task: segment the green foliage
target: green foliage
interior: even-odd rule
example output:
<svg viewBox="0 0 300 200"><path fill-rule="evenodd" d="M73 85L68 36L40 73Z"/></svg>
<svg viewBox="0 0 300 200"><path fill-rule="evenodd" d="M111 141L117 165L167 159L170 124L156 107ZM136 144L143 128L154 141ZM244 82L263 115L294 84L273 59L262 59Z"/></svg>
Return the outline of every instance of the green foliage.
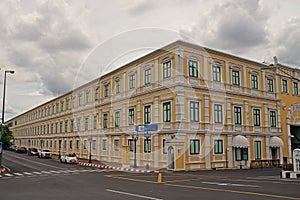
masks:
<svg viewBox="0 0 300 200"><path fill-rule="evenodd" d="M12 142L11 142L14 138L12 134L12 131L10 131L8 126L4 126L3 128L3 132L1 142L2 140L2 146L4 149L8 149L12 144ZM0 131L2 131L2 126L0 126Z"/></svg>

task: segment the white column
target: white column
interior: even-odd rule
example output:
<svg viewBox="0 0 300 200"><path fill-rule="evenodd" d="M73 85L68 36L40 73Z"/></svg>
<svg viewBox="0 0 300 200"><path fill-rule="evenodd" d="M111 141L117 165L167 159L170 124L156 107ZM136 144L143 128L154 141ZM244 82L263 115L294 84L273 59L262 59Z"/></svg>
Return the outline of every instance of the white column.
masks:
<svg viewBox="0 0 300 200"><path fill-rule="evenodd" d="M245 123L246 127L246 130L248 133L249 129L249 123L250 125L249 118L249 105L247 100L244 101L245 111L245 119L246 125Z"/></svg>
<svg viewBox="0 0 300 200"><path fill-rule="evenodd" d="M210 143L211 135L207 133L205 136L205 157L206 169L210 169L211 167L211 158L210 160L211 147Z"/></svg>
<svg viewBox="0 0 300 200"><path fill-rule="evenodd" d="M292 161L292 156L291 145L291 141L292 137L291 139L290 124L290 119L287 118L287 128L288 142L288 158L287 162L291 163Z"/></svg>
<svg viewBox="0 0 300 200"><path fill-rule="evenodd" d="M248 155L247 166L251 167L250 166L251 160L251 150L249 149L252 149L251 146L249 146L248 151ZM248 140L251 145L250 137L251 136L246 136L246 137Z"/></svg>
<svg viewBox="0 0 300 200"><path fill-rule="evenodd" d="M137 89L142 85L141 82L142 78L141 77L141 65L138 65L137 68L137 76L136 77L137 81L136 79L137 84L136 89Z"/></svg>
<svg viewBox="0 0 300 200"><path fill-rule="evenodd" d="M284 164L283 163L283 149L282 148L284 147L281 147L279 148L280 152L280 165Z"/></svg>
<svg viewBox="0 0 300 200"><path fill-rule="evenodd" d="M136 143L137 146L136 155L137 166L140 166L141 150L140 152L141 148L141 142L140 141L142 138L140 134L139 137Z"/></svg>
<svg viewBox="0 0 300 200"><path fill-rule="evenodd" d="M263 90L263 95L266 95L266 84L265 71L262 71L262 81L263 85L262 92Z"/></svg>
<svg viewBox="0 0 300 200"><path fill-rule="evenodd" d="M109 111L110 115L110 120L109 127L110 133L112 131L113 123L113 110L111 106L110 109L110 113Z"/></svg>
<svg viewBox="0 0 300 200"><path fill-rule="evenodd" d="M122 127L125 127L126 125L126 112L127 110L126 103L123 104L122 115Z"/></svg>
<svg viewBox="0 0 300 200"><path fill-rule="evenodd" d="M184 80L183 74L184 76L183 69L183 51L180 49L179 49L175 52L176 54L175 60L176 64L175 62L176 66L176 79L177 83L179 80L180 82ZM174 76L173 74L172 76Z"/></svg>
<svg viewBox="0 0 300 200"><path fill-rule="evenodd" d="M141 122L141 108L142 110L141 106L141 102L139 99L137 102L137 124L143 124L143 122Z"/></svg>
<svg viewBox="0 0 300 200"><path fill-rule="evenodd" d="M99 135L97 137L97 144L98 142L97 149L97 158L100 162L101 157L100 159L101 154L100 156L101 151L100 153L101 145L101 139Z"/></svg>
<svg viewBox="0 0 300 200"><path fill-rule="evenodd" d="M247 87L248 89L247 84L247 76L246 65L243 65L243 84L244 92L247 92Z"/></svg>
<svg viewBox="0 0 300 200"><path fill-rule="evenodd" d="M208 62L207 64L208 61L207 56L204 55L203 58L203 77L205 84L209 84L206 82L209 80L208 75Z"/></svg>
<svg viewBox="0 0 300 200"><path fill-rule="evenodd" d="M156 133L153 137L154 147L154 168L158 168L158 156L159 150L158 145L159 147L158 140L158 136Z"/></svg>
<svg viewBox="0 0 300 200"><path fill-rule="evenodd" d="M270 140L270 136L266 136L266 142L265 146L266 152L266 159L271 159L270 152L269 142Z"/></svg>
<svg viewBox="0 0 300 200"><path fill-rule="evenodd" d="M265 127L268 127L268 129L270 132L269 121L268 106L265 102L264 104L264 113L265 123Z"/></svg>
<svg viewBox="0 0 300 200"><path fill-rule="evenodd" d="M155 62L154 66L155 64L154 68L155 74L154 72L155 79L155 83L157 83L159 79L159 66L158 61L156 58Z"/></svg>
<svg viewBox="0 0 300 200"><path fill-rule="evenodd" d="M107 140L108 143L107 144L108 158L108 162L111 162L111 158L112 144L112 140L111 142L112 138L110 134L108 137L108 142Z"/></svg>
<svg viewBox="0 0 300 200"><path fill-rule="evenodd" d="M230 75L229 77L230 73L230 70L228 61L225 61L225 73L226 77L225 75L226 79L224 82L224 85L227 86L227 84L231 84L230 83L229 79L230 81Z"/></svg>
<svg viewBox="0 0 300 200"><path fill-rule="evenodd" d="M228 128L229 131L232 130L232 123L233 125L231 113L232 111L231 102L231 98L226 98L226 105L227 103L226 108L226 113Z"/></svg>
<svg viewBox="0 0 300 200"><path fill-rule="evenodd" d="M184 104L185 105L184 93L182 91L185 89L181 88L176 88L176 97L175 101L176 117L176 123L178 123L178 128L184 128L185 122L185 118L184 116L185 112L184 108L185 108Z"/></svg>
<svg viewBox="0 0 300 200"><path fill-rule="evenodd" d="M208 130L209 128L210 121L209 116L210 118L209 113L209 108L210 110L209 103L209 97L210 96L206 95L204 97L204 107L206 108L204 108L205 124L205 129Z"/></svg>
<svg viewBox="0 0 300 200"><path fill-rule="evenodd" d="M159 96L155 96L154 99L154 117L153 121L154 123L158 123L159 113L158 97Z"/></svg>
<svg viewBox="0 0 300 200"><path fill-rule="evenodd" d="M124 72L123 77L123 84L121 84L121 89L125 97L126 95L126 86L127 76L126 72Z"/></svg>
<svg viewBox="0 0 300 200"><path fill-rule="evenodd" d="M227 135L227 154L228 168L232 168L233 166L232 150L232 135Z"/></svg>

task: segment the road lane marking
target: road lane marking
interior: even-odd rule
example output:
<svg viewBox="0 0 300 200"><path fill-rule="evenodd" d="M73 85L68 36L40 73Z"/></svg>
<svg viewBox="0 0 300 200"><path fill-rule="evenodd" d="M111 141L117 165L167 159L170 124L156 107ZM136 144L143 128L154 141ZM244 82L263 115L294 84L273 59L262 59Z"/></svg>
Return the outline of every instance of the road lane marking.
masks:
<svg viewBox="0 0 300 200"><path fill-rule="evenodd" d="M14 175L11 174L5 174L3 175L10 177Z"/></svg>
<svg viewBox="0 0 300 200"><path fill-rule="evenodd" d="M32 176L34 174L27 172L23 172L23 174L30 175Z"/></svg>
<svg viewBox="0 0 300 200"><path fill-rule="evenodd" d="M114 178L124 180L128 180L137 182L152 183L156 183L154 184L158 183L155 181L151 181L139 179L130 178L118 176L119 175L113 176L115 175L104 175L111 178Z"/></svg>
<svg viewBox="0 0 300 200"><path fill-rule="evenodd" d="M265 197L269 197L282 199L299 200L299 198L295 197L286 196L271 194L262 193L254 192L241 191L235 190L231 190L215 188L209 188L197 186L184 185L180 185L164 183L164 185L168 186L184 188L193 189L206 190L211 191L226 192L231 193L235 193L247 195L261 196Z"/></svg>
<svg viewBox="0 0 300 200"><path fill-rule="evenodd" d="M14 175L19 176L24 176L24 174L18 173L14 173Z"/></svg>
<svg viewBox="0 0 300 200"><path fill-rule="evenodd" d="M245 187L259 187L261 186L253 185L240 184L228 183L214 182L202 182L200 183L213 185L226 186L230 186Z"/></svg>
<svg viewBox="0 0 300 200"><path fill-rule="evenodd" d="M132 193L124 192L115 190L107 189L105 190L108 192L116 193L118 194L122 194L124 195L136 197L146 199L157 200L161 200L163 199L147 196L141 195Z"/></svg>
<svg viewBox="0 0 300 200"><path fill-rule="evenodd" d="M52 170L49 172L57 174L62 173L57 171Z"/></svg>

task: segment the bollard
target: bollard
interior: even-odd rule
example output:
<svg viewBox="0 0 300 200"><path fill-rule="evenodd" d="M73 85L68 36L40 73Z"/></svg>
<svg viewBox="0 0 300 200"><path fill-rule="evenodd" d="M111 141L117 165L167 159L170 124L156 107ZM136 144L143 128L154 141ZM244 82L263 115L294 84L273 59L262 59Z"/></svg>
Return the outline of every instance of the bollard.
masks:
<svg viewBox="0 0 300 200"><path fill-rule="evenodd" d="M240 169L242 169L242 164L240 162Z"/></svg>
<svg viewBox="0 0 300 200"><path fill-rule="evenodd" d="M157 183L162 183L162 173L160 171L158 174Z"/></svg>

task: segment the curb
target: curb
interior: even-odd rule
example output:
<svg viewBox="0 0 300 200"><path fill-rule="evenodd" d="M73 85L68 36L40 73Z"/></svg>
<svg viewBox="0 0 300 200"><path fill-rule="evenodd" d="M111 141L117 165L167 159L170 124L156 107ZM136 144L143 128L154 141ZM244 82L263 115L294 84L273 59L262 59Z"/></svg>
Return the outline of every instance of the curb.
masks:
<svg viewBox="0 0 300 200"><path fill-rule="evenodd" d="M156 170L148 170L138 169L130 168L118 167L106 165L100 164L89 163L83 162L78 162L79 165L90 167L94 167L104 169L112 169L118 171L132 172L141 173L160 173L160 171Z"/></svg>

